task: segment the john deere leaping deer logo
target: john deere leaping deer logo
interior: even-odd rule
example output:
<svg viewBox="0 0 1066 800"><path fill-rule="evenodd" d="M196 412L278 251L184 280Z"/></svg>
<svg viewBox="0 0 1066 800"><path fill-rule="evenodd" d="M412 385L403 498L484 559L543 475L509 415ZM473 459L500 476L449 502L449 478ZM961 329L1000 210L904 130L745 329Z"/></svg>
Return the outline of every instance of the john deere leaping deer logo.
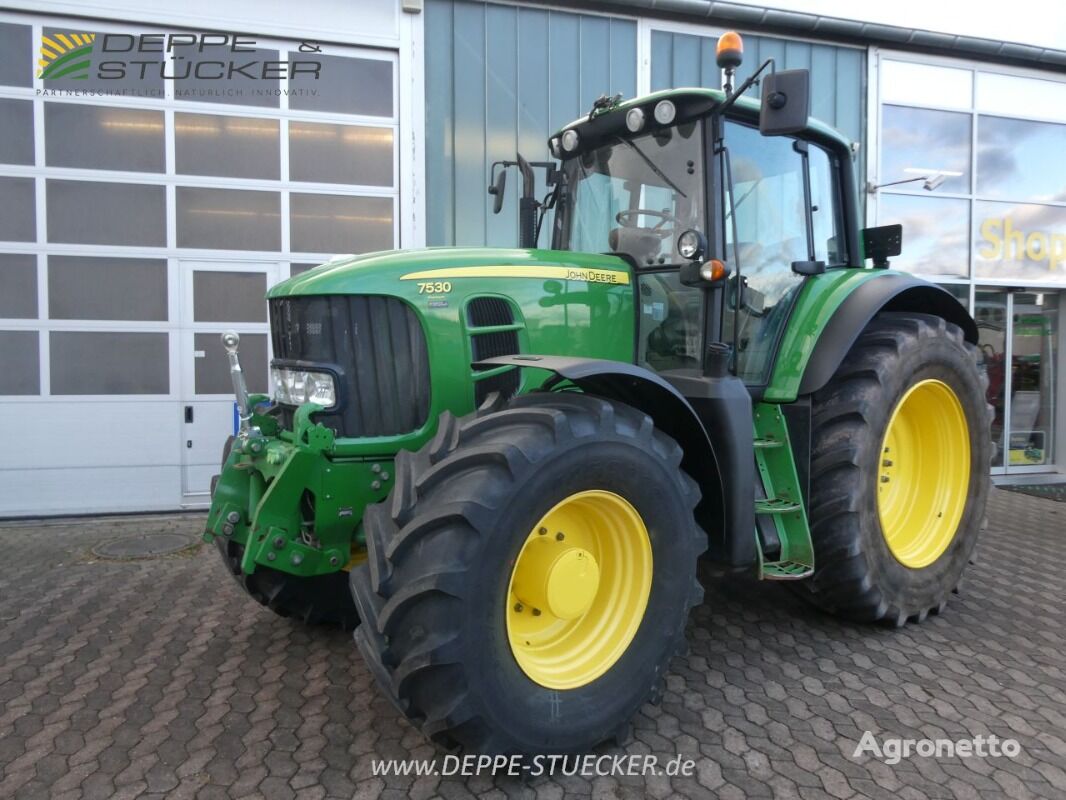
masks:
<svg viewBox="0 0 1066 800"><path fill-rule="evenodd" d="M45 80L63 78L78 80L88 79L90 69L95 33L70 33L43 34L41 41L38 76Z"/></svg>

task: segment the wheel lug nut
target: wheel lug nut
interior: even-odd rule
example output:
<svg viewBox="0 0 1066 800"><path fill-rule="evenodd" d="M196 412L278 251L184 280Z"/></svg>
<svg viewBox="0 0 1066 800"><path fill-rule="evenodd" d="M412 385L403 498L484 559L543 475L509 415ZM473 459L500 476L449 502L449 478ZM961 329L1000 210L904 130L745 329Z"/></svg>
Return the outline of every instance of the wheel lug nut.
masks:
<svg viewBox="0 0 1066 800"><path fill-rule="evenodd" d="M561 541L565 539L565 537L564 533L560 532L559 531L556 535L556 539L557 541Z"/></svg>
<svg viewBox="0 0 1066 800"><path fill-rule="evenodd" d="M519 613L523 611L524 609L522 603L516 603L514 606L514 610Z"/></svg>
<svg viewBox="0 0 1066 800"><path fill-rule="evenodd" d="M541 611L540 609L534 608L532 611L533 616L540 616L542 612Z"/></svg>
<svg viewBox="0 0 1066 800"><path fill-rule="evenodd" d="M894 466L892 461L888 459L884 459L881 466L888 467Z"/></svg>
<svg viewBox="0 0 1066 800"><path fill-rule="evenodd" d="M544 535L547 533L547 529L543 527L539 528L538 533L540 535Z"/></svg>
<svg viewBox="0 0 1066 800"><path fill-rule="evenodd" d="M890 480L889 476L885 475L882 475L880 479L882 483L888 483Z"/></svg>

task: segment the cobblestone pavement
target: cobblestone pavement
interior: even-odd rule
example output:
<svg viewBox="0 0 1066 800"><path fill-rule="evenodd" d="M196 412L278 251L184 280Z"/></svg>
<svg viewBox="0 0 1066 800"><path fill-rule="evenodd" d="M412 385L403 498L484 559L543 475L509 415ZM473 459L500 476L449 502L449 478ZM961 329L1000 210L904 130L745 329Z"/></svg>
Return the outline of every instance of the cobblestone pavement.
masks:
<svg viewBox="0 0 1066 800"><path fill-rule="evenodd" d="M211 546L143 562L107 562L92 558L90 547L109 538L145 531L198 531L200 514L0 524L0 798L247 797L405 797L534 796L538 798L651 796L961 798L1066 797L1066 654L1062 635L1066 608L1066 573L1057 567L1066 533L1066 505L995 490L979 563L943 615L897 631L844 624L801 605L781 586L714 582L689 628L690 655L675 661L661 705L645 707L635 722L635 736L621 752L691 757L697 765L693 777L539 778L530 783L502 777L381 779L370 775L373 758L433 757L434 750L377 693L347 634L282 621L241 595ZM991 734L1021 742L1018 758L910 758L893 767L869 756L851 757L865 729L880 737L959 739Z"/></svg>

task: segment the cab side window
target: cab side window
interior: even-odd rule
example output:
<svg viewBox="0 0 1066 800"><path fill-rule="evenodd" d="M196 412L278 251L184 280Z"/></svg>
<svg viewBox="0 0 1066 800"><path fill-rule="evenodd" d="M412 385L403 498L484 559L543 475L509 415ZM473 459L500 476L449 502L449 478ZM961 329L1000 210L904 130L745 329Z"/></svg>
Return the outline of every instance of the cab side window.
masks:
<svg viewBox="0 0 1066 800"><path fill-rule="evenodd" d="M768 378L778 335L786 320L792 299L803 279L791 270L791 262L808 260L805 178L806 159L790 137L763 137L757 129L726 121L725 139L732 182L727 187L725 206L726 252L734 274L729 308L735 308L737 374L750 384L764 383ZM726 312L727 335L734 320L734 314Z"/></svg>

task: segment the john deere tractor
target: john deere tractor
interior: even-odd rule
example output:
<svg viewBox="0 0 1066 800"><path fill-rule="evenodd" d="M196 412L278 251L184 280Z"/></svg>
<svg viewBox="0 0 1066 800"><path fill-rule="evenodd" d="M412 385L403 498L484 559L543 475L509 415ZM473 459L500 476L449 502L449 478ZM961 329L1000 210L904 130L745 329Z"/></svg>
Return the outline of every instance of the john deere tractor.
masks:
<svg viewBox="0 0 1066 800"><path fill-rule="evenodd" d="M726 90L675 89L627 101L608 97L550 138L551 161L496 163L491 188L499 208L510 169L521 173L520 249L436 248L375 253L337 260L281 283L270 291L273 396L246 396L233 335L227 337L241 412L240 433L228 443L205 533L248 593L280 615L353 626L362 657L398 710L435 742L475 753L560 753L586 750L623 732L637 709L656 695L671 658L683 647L688 611L703 599L696 563L705 558L709 574L738 573L790 585L814 605L852 620L902 625L942 611L972 555L983 519L990 457L989 421L972 317L945 289L886 267L902 246L899 227L862 229L851 144L809 116L808 74L764 65L733 90L742 44L732 33L718 43ZM551 191L540 202L533 196L538 168ZM758 80L762 102L743 95Z"/></svg>

